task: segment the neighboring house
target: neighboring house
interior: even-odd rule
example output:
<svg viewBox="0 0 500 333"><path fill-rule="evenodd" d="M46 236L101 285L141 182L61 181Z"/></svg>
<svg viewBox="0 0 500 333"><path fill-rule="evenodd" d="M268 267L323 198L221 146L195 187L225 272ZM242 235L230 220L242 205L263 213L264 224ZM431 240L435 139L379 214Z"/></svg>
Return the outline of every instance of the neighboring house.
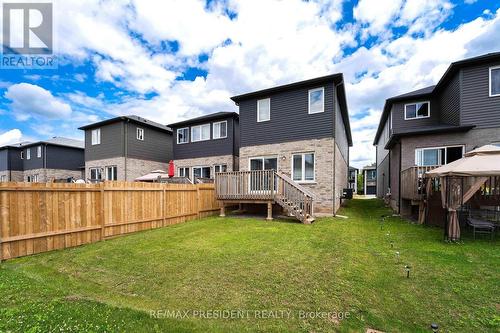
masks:
<svg viewBox="0 0 500 333"><path fill-rule="evenodd" d="M363 187L364 195L376 195L377 193L377 168L375 162L373 165L367 166L363 168Z"/></svg>
<svg viewBox="0 0 500 333"><path fill-rule="evenodd" d="M355 193L357 192L357 186L358 182L357 177L358 179L359 170L356 168L349 166L348 184L348 188L352 189L354 194Z"/></svg>
<svg viewBox="0 0 500 333"><path fill-rule="evenodd" d="M11 145L0 148L0 181L49 182L55 180L62 180L71 178L78 179L82 177L82 172L84 164L84 143L81 141L59 137L55 137L48 140Z"/></svg>
<svg viewBox="0 0 500 333"><path fill-rule="evenodd" d="M172 130L168 127L137 116L121 116L88 125L78 128L85 131L85 178L90 181L119 180L133 181L137 178L156 170L167 171L169 161L173 158L172 149Z"/></svg>
<svg viewBox="0 0 500 333"><path fill-rule="evenodd" d="M191 179L198 178L213 178L216 172L238 171L239 159L239 118L237 113L233 112L219 112L167 125L173 129L173 157L176 169L175 174L179 177L186 177Z"/></svg>
<svg viewBox="0 0 500 333"><path fill-rule="evenodd" d="M348 184L349 147L352 146L352 141L342 73L326 76L231 97L239 107L240 131L240 170L268 170L273 169L288 175L294 181L314 194L313 208L315 214L334 214L340 206L342 191Z"/></svg>
<svg viewBox="0 0 500 333"><path fill-rule="evenodd" d="M452 63L436 85L387 99L374 142L377 147L378 197L389 197L392 208L404 215L414 213L421 199L422 183L422 175L428 170L461 158L464 153L482 145L500 143L500 53L493 53Z"/></svg>

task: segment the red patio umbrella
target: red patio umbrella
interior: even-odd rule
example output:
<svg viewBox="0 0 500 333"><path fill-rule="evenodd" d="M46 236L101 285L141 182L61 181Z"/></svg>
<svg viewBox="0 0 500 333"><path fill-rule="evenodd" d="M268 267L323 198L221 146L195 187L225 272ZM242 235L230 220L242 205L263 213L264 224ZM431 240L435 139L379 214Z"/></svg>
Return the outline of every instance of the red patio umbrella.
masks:
<svg viewBox="0 0 500 333"><path fill-rule="evenodd" d="M175 173L175 169L174 162L175 161L171 160L169 162L168 174L169 178L174 177Z"/></svg>

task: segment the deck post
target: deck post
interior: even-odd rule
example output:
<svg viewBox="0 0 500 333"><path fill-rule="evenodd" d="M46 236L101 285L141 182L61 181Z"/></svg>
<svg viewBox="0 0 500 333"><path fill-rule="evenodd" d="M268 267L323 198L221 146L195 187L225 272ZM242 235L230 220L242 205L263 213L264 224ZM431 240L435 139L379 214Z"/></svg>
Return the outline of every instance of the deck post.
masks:
<svg viewBox="0 0 500 333"><path fill-rule="evenodd" d="M266 220L270 221L273 220L272 213L272 203L270 200L267 204L267 216Z"/></svg>
<svg viewBox="0 0 500 333"><path fill-rule="evenodd" d="M225 205L223 202L220 208L220 215L218 216L223 217L227 216L225 214Z"/></svg>

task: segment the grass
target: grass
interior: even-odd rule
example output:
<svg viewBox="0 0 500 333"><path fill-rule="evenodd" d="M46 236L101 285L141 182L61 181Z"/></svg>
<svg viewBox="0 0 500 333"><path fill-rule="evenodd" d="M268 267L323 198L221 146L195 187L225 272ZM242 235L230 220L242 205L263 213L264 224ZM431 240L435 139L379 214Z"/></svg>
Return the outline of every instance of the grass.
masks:
<svg viewBox="0 0 500 333"><path fill-rule="evenodd" d="M381 227L380 216L389 213L378 200L353 200L339 213L350 218L323 218L310 225L239 218L209 218L136 234L90 245L11 260L0 264L0 332L124 332L197 331L201 332L250 331L359 332L370 328L393 332L429 332L429 324L436 321L445 332L491 332L500 330L500 270L499 242L466 238L461 244L450 244L442 242L442 230L408 223L398 218L389 218ZM227 319L204 319L192 311L245 310L249 318ZM325 318L315 317L299 318L301 311L317 311L331 314ZM279 318L254 318L265 314L254 310L290 311L290 317L280 312L268 312ZM408 280L403 269L406 264L411 265L411 275ZM400 262L396 258L395 251L400 251Z"/></svg>

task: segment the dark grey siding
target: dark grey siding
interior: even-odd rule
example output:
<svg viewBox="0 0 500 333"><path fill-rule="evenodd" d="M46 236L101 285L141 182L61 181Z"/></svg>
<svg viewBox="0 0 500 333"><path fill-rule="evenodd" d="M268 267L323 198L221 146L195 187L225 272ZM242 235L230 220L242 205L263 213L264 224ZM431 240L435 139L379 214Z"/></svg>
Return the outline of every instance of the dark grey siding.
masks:
<svg viewBox="0 0 500 333"><path fill-rule="evenodd" d="M349 147L343 119L340 111L340 107L337 98L335 98L335 133L336 135L335 139L338 146L345 161L348 162L348 157Z"/></svg>
<svg viewBox="0 0 500 333"><path fill-rule="evenodd" d="M401 131L417 129L423 128L427 126L433 126L440 123L440 116L439 103L437 103L435 99L430 99L421 99L394 104L392 108L392 128L394 133L397 133ZM430 101L430 117L420 119L404 120L404 104L410 104L416 102L423 102L426 101Z"/></svg>
<svg viewBox="0 0 500 333"><path fill-rule="evenodd" d="M235 123L234 118L230 117L220 119L202 122L198 122L174 128L174 136L173 140L174 150L174 158L177 160L181 159L228 155L239 155L239 149L235 149L237 145L234 138L235 134L239 131L239 127L235 127ZM206 141L191 142L191 130L189 130L189 143L181 144L177 144L177 129L187 127L191 128L191 126L200 125L210 123L211 127L210 134L211 139ZM227 138L219 139L212 139L213 135L213 122L227 121Z"/></svg>
<svg viewBox="0 0 500 333"><path fill-rule="evenodd" d="M37 157L37 149L38 145L36 146L32 146L24 148L23 149L24 153L23 168L25 170L40 169L44 167L43 159L44 153L44 146L42 146L42 154L40 158ZM30 150L30 159L27 159L27 151Z"/></svg>
<svg viewBox="0 0 500 333"><path fill-rule="evenodd" d="M85 130L85 160L89 161L110 158L124 156L124 129L123 122L117 122L100 127L101 131L101 143L98 145L91 145L91 133L92 129Z"/></svg>
<svg viewBox="0 0 500 333"><path fill-rule="evenodd" d="M391 176L389 171L390 169L389 165L390 159L389 155L386 155L382 161L377 161L377 195L379 198L383 198L388 192L389 185L389 181Z"/></svg>
<svg viewBox="0 0 500 333"><path fill-rule="evenodd" d="M314 86L290 91L279 92L270 96L263 96L258 99L270 97L270 121L262 122L257 122L257 99L251 99L239 102L240 118L240 141L241 147L265 144L334 137L334 102L333 83L322 85L325 89L325 111L322 113L312 114L308 114L308 90L314 88L318 88L322 86Z"/></svg>
<svg viewBox="0 0 500 333"><path fill-rule="evenodd" d="M500 127L500 96L494 97L489 97L489 67L500 65L500 62L490 64L466 68L462 69L462 77L461 124L474 124L477 128Z"/></svg>
<svg viewBox="0 0 500 333"><path fill-rule="evenodd" d="M172 142L172 135L167 132L154 129L154 128L133 123L127 123L127 157L137 159L155 161L167 163L173 159ZM137 128L142 128L144 131L144 140L137 140Z"/></svg>
<svg viewBox="0 0 500 333"><path fill-rule="evenodd" d="M46 168L51 169L74 170L80 170L84 165L84 150L82 149L68 147L49 145L44 147L46 150Z"/></svg>
<svg viewBox="0 0 500 333"><path fill-rule="evenodd" d="M21 158L21 149L15 148L8 148L9 153L10 165L10 170L21 171L23 170L23 161Z"/></svg>
<svg viewBox="0 0 500 333"><path fill-rule="evenodd" d="M460 72L455 74L455 75L444 89L440 93L439 99L440 111L441 111L440 120L443 123L453 125L460 125Z"/></svg>
<svg viewBox="0 0 500 333"><path fill-rule="evenodd" d="M233 153L235 156L239 156L240 138L240 131L239 120L235 119L233 119L233 124L234 128L233 133Z"/></svg>
<svg viewBox="0 0 500 333"><path fill-rule="evenodd" d="M8 162L9 156L9 150L7 149L4 149L0 150L0 171L10 170L9 169L9 160Z"/></svg>

